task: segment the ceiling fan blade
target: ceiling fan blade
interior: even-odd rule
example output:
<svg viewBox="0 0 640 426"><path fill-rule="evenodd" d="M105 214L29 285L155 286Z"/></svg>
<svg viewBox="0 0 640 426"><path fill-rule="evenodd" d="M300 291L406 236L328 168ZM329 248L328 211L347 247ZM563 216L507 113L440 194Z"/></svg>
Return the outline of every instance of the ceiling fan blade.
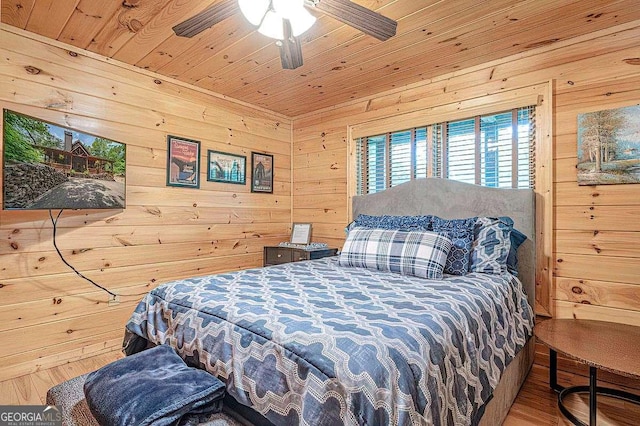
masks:
<svg viewBox="0 0 640 426"><path fill-rule="evenodd" d="M236 13L238 9L238 3L234 0L224 0L195 15L192 17L178 24L172 28L177 36L188 37L192 37L220 22Z"/></svg>
<svg viewBox="0 0 640 426"><path fill-rule="evenodd" d="M303 60L301 46L299 39L293 36L289 20L283 18L284 35L284 39L275 43L279 46L282 68L285 69L295 69L303 65Z"/></svg>
<svg viewBox="0 0 640 426"><path fill-rule="evenodd" d="M372 36L382 41L385 41L396 34L397 26L397 22L378 13L353 2L349 0L312 0L307 3L335 19L353 27L368 35Z"/></svg>

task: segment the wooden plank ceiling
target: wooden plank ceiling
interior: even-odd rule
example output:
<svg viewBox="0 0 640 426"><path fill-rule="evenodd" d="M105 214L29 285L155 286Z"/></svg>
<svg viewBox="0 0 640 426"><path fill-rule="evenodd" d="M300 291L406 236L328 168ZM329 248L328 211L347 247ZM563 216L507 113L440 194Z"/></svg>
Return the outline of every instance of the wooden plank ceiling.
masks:
<svg viewBox="0 0 640 426"><path fill-rule="evenodd" d="M398 35L383 43L327 16L318 15L318 22L301 37L305 65L295 70L281 70L278 50L273 41L256 32L239 12L191 39L174 36L171 27L216 3L237 0L2 0L1 22L210 90L293 117L316 110L431 78L453 71L550 44L640 18L638 0L603 1L598 0L359 0L354 1L398 21Z"/></svg>

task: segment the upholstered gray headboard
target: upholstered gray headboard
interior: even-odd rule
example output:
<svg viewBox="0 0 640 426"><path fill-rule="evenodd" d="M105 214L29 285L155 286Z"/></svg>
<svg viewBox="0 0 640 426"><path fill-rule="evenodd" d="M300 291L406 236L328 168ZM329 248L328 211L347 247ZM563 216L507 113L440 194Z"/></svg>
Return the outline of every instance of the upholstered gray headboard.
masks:
<svg viewBox="0 0 640 426"><path fill-rule="evenodd" d="M498 189L469 184L451 180L436 178L414 180L394 187L383 192L353 197L352 212L353 219L361 214L378 215L411 215L432 214L446 219L463 218L478 216L508 216L514 219L514 227L529 238L518 249L518 274L526 290L530 305L534 307L535 295L535 196L532 189Z"/></svg>

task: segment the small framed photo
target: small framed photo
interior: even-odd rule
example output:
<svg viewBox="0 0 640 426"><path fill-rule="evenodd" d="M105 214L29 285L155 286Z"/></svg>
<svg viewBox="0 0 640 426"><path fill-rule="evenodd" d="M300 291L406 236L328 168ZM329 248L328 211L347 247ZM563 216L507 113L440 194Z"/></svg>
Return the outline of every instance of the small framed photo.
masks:
<svg viewBox="0 0 640 426"><path fill-rule="evenodd" d="M193 188L199 188L200 184L200 180L199 176L200 170L200 142L198 141L172 136L167 136L167 186L173 186Z"/></svg>
<svg viewBox="0 0 640 426"><path fill-rule="evenodd" d="M262 193L273 193L273 180L274 176L273 167L273 155L252 152L252 171L251 192Z"/></svg>
<svg viewBox="0 0 640 426"><path fill-rule="evenodd" d="M293 244L302 244L306 245L310 243L311 239L311 235L312 223L293 223L291 236L290 243Z"/></svg>
<svg viewBox="0 0 640 426"><path fill-rule="evenodd" d="M216 182L246 185L246 157L244 156L221 152L212 150L207 150L207 180Z"/></svg>

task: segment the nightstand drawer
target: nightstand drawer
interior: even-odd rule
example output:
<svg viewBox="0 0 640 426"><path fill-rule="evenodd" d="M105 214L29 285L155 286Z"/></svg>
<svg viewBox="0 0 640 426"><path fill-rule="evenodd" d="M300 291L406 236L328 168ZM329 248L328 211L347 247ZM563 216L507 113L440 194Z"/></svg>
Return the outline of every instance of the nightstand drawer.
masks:
<svg viewBox="0 0 640 426"><path fill-rule="evenodd" d="M264 265L273 265L292 262L293 261L292 250L287 248L271 247L264 247Z"/></svg>
<svg viewBox="0 0 640 426"><path fill-rule="evenodd" d="M263 253L263 266L268 266L281 264L291 262L295 262L307 260L319 259L324 257L336 255L338 250L335 248L329 248L321 250L313 250L309 251L292 247L266 246Z"/></svg>
<svg viewBox="0 0 640 426"><path fill-rule="evenodd" d="M293 249L291 252L292 257L291 261L294 262L306 260L309 260L309 252L304 250Z"/></svg>

